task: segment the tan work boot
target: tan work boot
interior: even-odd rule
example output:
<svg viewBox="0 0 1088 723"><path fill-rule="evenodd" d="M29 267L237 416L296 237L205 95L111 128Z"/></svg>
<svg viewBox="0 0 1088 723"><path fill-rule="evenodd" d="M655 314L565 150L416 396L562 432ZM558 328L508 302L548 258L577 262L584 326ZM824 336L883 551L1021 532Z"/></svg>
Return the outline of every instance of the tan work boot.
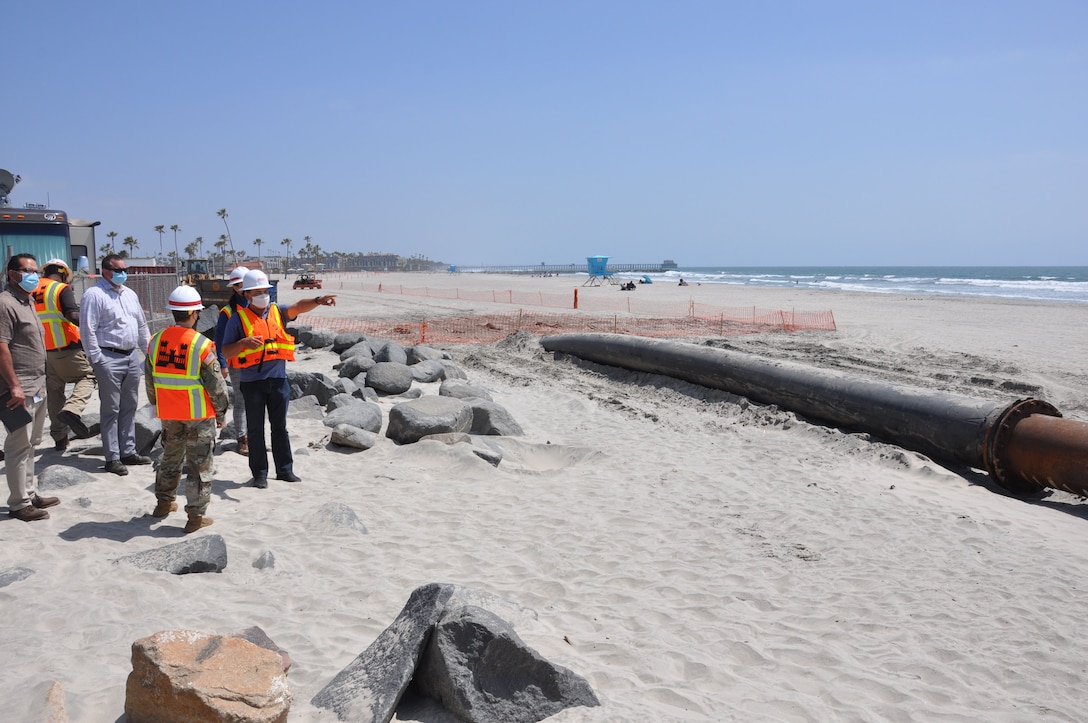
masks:
<svg viewBox="0 0 1088 723"><path fill-rule="evenodd" d="M172 512L177 510L178 506L176 501L158 500L157 504L152 514L153 517L160 518L165 518Z"/></svg>
<svg viewBox="0 0 1088 723"><path fill-rule="evenodd" d="M248 440L248 436L244 435L237 438L237 446L236 450L239 455L248 456L249 449Z"/></svg>
<svg viewBox="0 0 1088 723"><path fill-rule="evenodd" d="M213 522L213 519L202 515L189 514L187 523L183 529L186 534L194 532L204 527L210 526Z"/></svg>

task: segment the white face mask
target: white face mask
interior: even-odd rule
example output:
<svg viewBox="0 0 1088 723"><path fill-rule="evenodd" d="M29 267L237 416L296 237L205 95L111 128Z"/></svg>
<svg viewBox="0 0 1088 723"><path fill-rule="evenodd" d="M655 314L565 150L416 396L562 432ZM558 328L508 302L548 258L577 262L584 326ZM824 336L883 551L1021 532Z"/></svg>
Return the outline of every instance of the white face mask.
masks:
<svg viewBox="0 0 1088 723"><path fill-rule="evenodd" d="M260 294L252 297L250 304L258 308L263 309L268 308L271 298L269 294Z"/></svg>

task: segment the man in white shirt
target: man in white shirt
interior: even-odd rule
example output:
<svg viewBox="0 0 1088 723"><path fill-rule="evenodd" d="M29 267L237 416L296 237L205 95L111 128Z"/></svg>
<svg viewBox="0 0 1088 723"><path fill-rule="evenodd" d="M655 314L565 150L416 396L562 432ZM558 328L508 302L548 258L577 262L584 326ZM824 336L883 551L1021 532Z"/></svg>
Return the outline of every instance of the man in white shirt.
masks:
<svg viewBox="0 0 1088 723"><path fill-rule="evenodd" d="M98 381L101 405L101 434L107 471L119 475L128 475L127 465L150 464L150 458L137 453L135 442L135 415L138 404L139 386L143 368L142 352L149 344L150 334L137 294L123 285L127 280L126 261L116 253L103 257L101 279L83 294L80 321L81 343L90 360Z"/></svg>

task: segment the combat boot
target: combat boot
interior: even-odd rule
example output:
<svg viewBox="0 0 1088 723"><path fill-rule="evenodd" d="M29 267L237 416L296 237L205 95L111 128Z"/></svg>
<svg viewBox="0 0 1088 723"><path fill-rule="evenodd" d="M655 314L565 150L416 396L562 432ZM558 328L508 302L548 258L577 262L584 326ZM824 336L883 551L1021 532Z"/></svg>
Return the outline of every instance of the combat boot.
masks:
<svg viewBox="0 0 1088 723"><path fill-rule="evenodd" d="M194 532L204 527L210 526L213 522L213 519L199 514L189 514L187 523L183 529L186 534Z"/></svg>
<svg viewBox="0 0 1088 723"><path fill-rule="evenodd" d="M158 500L157 504L152 514L153 517L160 518L165 518L172 512L177 510L178 506L176 501Z"/></svg>

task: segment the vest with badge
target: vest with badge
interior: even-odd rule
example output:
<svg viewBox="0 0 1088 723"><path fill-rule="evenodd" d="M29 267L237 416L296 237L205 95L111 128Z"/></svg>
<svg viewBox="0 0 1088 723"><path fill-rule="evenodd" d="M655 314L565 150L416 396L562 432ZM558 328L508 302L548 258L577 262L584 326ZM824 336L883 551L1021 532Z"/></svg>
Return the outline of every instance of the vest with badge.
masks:
<svg viewBox="0 0 1088 723"><path fill-rule="evenodd" d="M79 328L64 317L60 303L60 294L69 285L47 278L41 278L37 287L31 294L34 301L35 309L44 328L45 343L47 351L52 351L65 348L80 341Z"/></svg>
<svg viewBox="0 0 1088 723"><path fill-rule="evenodd" d="M209 396L200 379L201 365L215 354L214 342L192 329L179 326L171 326L154 336L149 345L148 354L153 361L153 381L155 389L157 414L160 419L190 421L207 419L215 417L215 410Z"/></svg>
<svg viewBox="0 0 1088 723"><path fill-rule="evenodd" d="M228 301L219 312L220 315L225 316L228 321L236 311L235 306ZM227 366L237 368L238 366L238 361L236 357L226 357Z"/></svg>
<svg viewBox="0 0 1088 723"><path fill-rule="evenodd" d="M252 311L249 307L239 308L236 312L239 316L245 337L255 336L266 341L262 347L255 349L245 349L237 355L237 366L242 369L258 366L264 361L272 361L276 360L291 361L295 358L295 340L285 331L278 305L271 303L267 318L263 318Z"/></svg>

